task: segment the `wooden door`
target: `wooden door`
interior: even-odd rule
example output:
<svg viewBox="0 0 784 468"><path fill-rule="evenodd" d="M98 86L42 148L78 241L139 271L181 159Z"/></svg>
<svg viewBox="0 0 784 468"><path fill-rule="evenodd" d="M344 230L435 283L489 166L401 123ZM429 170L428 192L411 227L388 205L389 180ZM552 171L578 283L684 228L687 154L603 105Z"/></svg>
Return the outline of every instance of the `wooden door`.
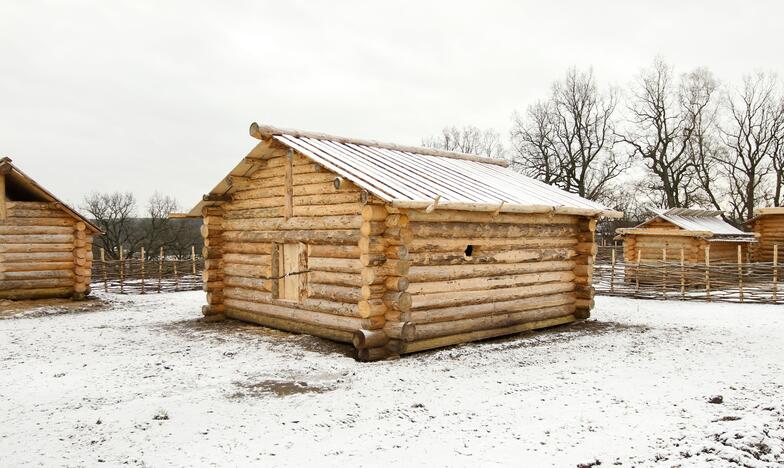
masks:
<svg viewBox="0 0 784 468"><path fill-rule="evenodd" d="M280 246L279 259L279 274L283 275L300 272L300 258L302 250L300 243L287 243ZM286 276L280 280L279 291L279 298L284 300L299 301L301 288L302 274L295 274L290 276Z"/></svg>

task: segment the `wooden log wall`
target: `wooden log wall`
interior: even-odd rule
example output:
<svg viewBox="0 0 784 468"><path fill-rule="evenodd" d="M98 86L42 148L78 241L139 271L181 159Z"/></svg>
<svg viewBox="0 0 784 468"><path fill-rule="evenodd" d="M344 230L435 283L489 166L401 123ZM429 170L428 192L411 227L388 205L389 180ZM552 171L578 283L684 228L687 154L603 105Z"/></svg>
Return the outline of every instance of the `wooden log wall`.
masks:
<svg viewBox="0 0 784 468"><path fill-rule="evenodd" d="M500 214L437 210L430 213L423 210L408 212L409 226L413 236L409 247L410 263L408 291L412 302L410 319L413 324L413 337L403 342L401 352L412 352L566 323L587 315L592 297L591 270L595 248L593 242L595 220L566 215Z"/></svg>
<svg viewBox="0 0 784 468"><path fill-rule="evenodd" d="M773 262L773 257L774 245L778 245L779 256L784 249L784 214L771 214L762 216L756 219L752 226L753 231L759 234L758 243L752 247L754 261L759 262Z"/></svg>
<svg viewBox="0 0 784 468"><path fill-rule="evenodd" d="M397 355L403 352L405 342L410 341L414 335L414 325L411 319L412 296L407 292L408 285L409 257L408 249L412 239L412 234L408 226L409 220L406 214L394 211L381 204L369 204L363 208L359 247L362 267L361 280L361 300L359 304L359 313L370 325L355 332L353 343L357 349L359 360L376 360Z"/></svg>
<svg viewBox="0 0 784 468"><path fill-rule="evenodd" d="M257 169L245 177L232 177L232 200L221 203L220 227L205 228L205 258L209 266L205 268L205 280L210 310L220 310L225 316L294 332L306 333L344 342L352 342L354 332L360 329L375 330L383 328L383 318L360 313L359 306L362 296L362 265L360 258L359 244L362 221L361 211L367 194L351 183L320 167L305 157L271 146L263 154L264 159L254 160ZM293 243L301 245L301 255L295 276L277 279L284 274L281 258L288 250L283 245ZM298 301L281 299L281 286L294 277L301 288Z"/></svg>
<svg viewBox="0 0 784 468"><path fill-rule="evenodd" d="M25 202L7 201L6 206L6 218L0 221L0 299L27 299L61 297L83 298L89 292L92 258L92 236L84 223L73 218L54 203L44 202Z"/></svg>
<svg viewBox="0 0 784 468"><path fill-rule="evenodd" d="M223 252L224 246L222 236L222 230L224 210L219 206L208 206L203 209L203 224L201 228L201 233L204 239L204 246L202 252L204 260L204 269L202 273L203 289L206 293L207 304L202 307L202 312L208 321L215 321L224 319L223 290L224 286L223 279L224 274L223 267Z"/></svg>

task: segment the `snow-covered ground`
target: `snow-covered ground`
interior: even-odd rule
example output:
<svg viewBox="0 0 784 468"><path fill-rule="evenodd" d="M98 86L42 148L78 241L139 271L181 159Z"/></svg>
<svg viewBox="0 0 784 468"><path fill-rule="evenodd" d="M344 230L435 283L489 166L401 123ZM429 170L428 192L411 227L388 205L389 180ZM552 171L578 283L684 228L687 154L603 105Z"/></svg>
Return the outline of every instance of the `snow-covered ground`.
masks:
<svg viewBox="0 0 784 468"><path fill-rule="evenodd" d="M773 466L784 461L784 306L663 302L600 297L592 318L580 324L408 356L394 362L355 363L346 347L311 337L291 335L237 322L205 323L200 320L201 292L141 296L103 296L109 306L62 311L53 306L0 320L0 464L5 467L26 464L67 465L230 466L243 465L398 466L596 466ZM720 394L724 403L708 402Z"/></svg>

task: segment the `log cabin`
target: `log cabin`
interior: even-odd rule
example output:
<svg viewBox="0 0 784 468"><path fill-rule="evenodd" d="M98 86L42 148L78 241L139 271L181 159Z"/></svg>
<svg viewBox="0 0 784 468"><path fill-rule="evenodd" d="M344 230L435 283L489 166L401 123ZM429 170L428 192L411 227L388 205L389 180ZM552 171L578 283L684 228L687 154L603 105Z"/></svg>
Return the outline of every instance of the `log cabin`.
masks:
<svg viewBox="0 0 784 468"><path fill-rule="evenodd" d="M758 237L758 243L754 245L752 252L752 256L755 262L774 262L774 256L777 263L784 245L784 207L768 207L755 209L755 216L746 223Z"/></svg>
<svg viewBox="0 0 784 468"><path fill-rule="evenodd" d="M188 213L180 216L203 217L206 304L202 310L208 320L235 319L354 344L359 360L377 360L408 353L563 324L587 318L593 305L592 267L596 249L593 237L598 216L621 216L601 205L511 171L506 161L459 153L254 125L249 132L259 141L243 160Z"/></svg>
<svg viewBox="0 0 784 468"><path fill-rule="evenodd" d="M682 256L685 263L697 264L712 263L738 263L739 254L743 262L748 261L751 245L756 242L755 234L742 231L723 220L720 212L707 210L675 208L667 210L652 210L655 216L632 228L622 228L617 230L618 238L623 241L624 253L624 261L628 264L644 263L653 264L666 260L679 262Z"/></svg>
<svg viewBox="0 0 784 468"><path fill-rule="evenodd" d="M99 228L53 195L20 170L7 157L0 159L0 257L0 299L18 300L23 299L66 298L83 299L90 291L93 236L101 232Z"/></svg>

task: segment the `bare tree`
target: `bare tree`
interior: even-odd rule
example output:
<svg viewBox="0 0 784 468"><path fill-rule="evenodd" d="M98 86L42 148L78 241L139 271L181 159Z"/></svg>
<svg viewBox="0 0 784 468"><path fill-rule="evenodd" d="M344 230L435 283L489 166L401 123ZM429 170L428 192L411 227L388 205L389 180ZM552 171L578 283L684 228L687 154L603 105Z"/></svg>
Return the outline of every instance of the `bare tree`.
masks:
<svg viewBox="0 0 784 468"><path fill-rule="evenodd" d="M630 146L632 155L643 161L651 176L649 190L661 192L665 207L685 207L700 202L701 189L694 161L689 150L690 141L700 118L710 103L717 86L716 82L707 70L699 69L683 76L678 84L674 83L672 68L658 57L651 68L643 70L637 83L632 92L633 97L629 110L631 117L626 131L618 138Z"/></svg>
<svg viewBox="0 0 784 468"><path fill-rule="evenodd" d="M524 118L515 113L511 136L515 153L512 158L513 165L519 167L523 172L586 198L597 200L607 193L613 181L629 166L628 159L618 157L613 148L615 128L613 116L618 102L617 91L611 90L600 92L592 72L580 72L573 67L567 73L563 81L554 82L549 100L529 107Z"/></svg>
<svg viewBox="0 0 784 468"><path fill-rule="evenodd" d="M439 135L423 139L422 142L423 146L450 151L479 155L494 158L504 158L505 152L499 133L492 129L480 129L474 126L465 126L461 128L453 126L443 128Z"/></svg>
<svg viewBox="0 0 784 468"><path fill-rule="evenodd" d="M96 248L103 248L108 258L118 259L121 245L128 257L140 254L142 246L145 250L145 257L156 258L163 246L165 255L172 255L182 259L190 255L192 246L201 249L202 241L199 231L199 221L195 220L169 219L168 215L172 212L178 211L178 202L172 197L163 195L157 192L149 199L144 217L138 217L135 197L130 193L93 193L85 197L83 208L103 231L104 235L97 238L95 244Z"/></svg>
<svg viewBox="0 0 784 468"><path fill-rule="evenodd" d="M515 111L513 118L513 127L511 133L511 138L514 154L511 160L511 167L531 177L552 185L564 185L564 175L558 153L555 146L555 125L553 121L553 111L549 102L541 101L527 108L525 118Z"/></svg>
<svg viewBox="0 0 784 468"><path fill-rule="evenodd" d="M759 73L744 79L742 88L727 98L728 124L722 128L723 139L729 151L718 161L729 178L730 183L728 200L734 217L741 220L753 217L754 208L776 197L780 200L781 194L780 185L773 190L773 195L766 177L780 165L781 147L784 136L784 98L780 93L778 80L774 75ZM780 183L780 174L775 174L776 183Z"/></svg>
<svg viewBox="0 0 784 468"><path fill-rule="evenodd" d="M136 200L133 194L128 192L101 193L93 192L85 197L82 209L88 213L104 234L96 239L96 247L103 248L110 258L119 258L120 246L133 252L140 244L141 238L136 227Z"/></svg>

